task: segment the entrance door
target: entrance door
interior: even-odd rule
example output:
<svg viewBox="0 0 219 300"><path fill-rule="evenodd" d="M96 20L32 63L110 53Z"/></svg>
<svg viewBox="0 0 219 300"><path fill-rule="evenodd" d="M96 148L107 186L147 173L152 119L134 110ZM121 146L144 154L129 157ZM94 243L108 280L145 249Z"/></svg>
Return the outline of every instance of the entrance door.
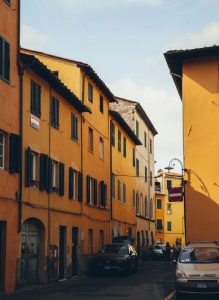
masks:
<svg viewBox="0 0 219 300"><path fill-rule="evenodd" d="M5 267L5 258L6 240L6 222L1 222L0 220L0 292L3 291L4 287L4 283Z"/></svg>
<svg viewBox="0 0 219 300"><path fill-rule="evenodd" d="M74 276L78 275L78 229L77 227L73 227L72 230L72 276Z"/></svg>
<svg viewBox="0 0 219 300"><path fill-rule="evenodd" d="M65 273L66 249L66 226L60 226L59 231L59 279L64 279L65 277Z"/></svg>
<svg viewBox="0 0 219 300"><path fill-rule="evenodd" d="M33 223L31 221L27 221L23 224L22 228L21 237L21 251L20 274L20 282L22 286L30 285L34 285L38 283L39 275L39 241L40 235L38 227Z"/></svg>

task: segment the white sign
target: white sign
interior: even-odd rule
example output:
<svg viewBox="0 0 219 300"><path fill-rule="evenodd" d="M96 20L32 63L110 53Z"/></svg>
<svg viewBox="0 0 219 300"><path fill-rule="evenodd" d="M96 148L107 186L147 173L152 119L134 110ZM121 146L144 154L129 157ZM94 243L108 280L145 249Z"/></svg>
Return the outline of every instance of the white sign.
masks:
<svg viewBox="0 0 219 300"><path fill-rule="evenodd" d="M36 129L39 130L40 127L39 122L39 118L32 114L31 115L31 126Z"/></svg>

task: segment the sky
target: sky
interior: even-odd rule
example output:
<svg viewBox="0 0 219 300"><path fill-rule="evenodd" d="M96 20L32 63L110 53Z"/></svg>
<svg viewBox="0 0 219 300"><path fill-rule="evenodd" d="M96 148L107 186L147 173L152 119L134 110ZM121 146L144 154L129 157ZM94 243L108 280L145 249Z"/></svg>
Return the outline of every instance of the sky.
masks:
<svg viewBox="0 0 219 300"><path fill-rule="evenodd" d="M33 49L84 62L90 64L115 95L121 97L140 102L158 132L155 138L155 170L166 167L171 159L175 157L183 161L182 114L182 104L171 77L163 55L168 50L188 49L219 44L219 0L214 0L30 0L21 0L21 47ZM176 163L176 172L181 169Z"/></svg>

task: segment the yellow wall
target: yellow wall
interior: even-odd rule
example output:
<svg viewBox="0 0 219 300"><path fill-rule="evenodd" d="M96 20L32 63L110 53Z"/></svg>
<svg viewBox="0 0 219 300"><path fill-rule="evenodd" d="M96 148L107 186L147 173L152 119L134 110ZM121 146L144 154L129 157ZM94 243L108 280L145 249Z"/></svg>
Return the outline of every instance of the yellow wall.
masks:
<svg viewBox="0 0 219 300"><path fill-rule="evenodd" d="M186 200L187 240L219 240L219 198L218 157L218 148L219 144L218 133L219 100L218 85L218 69L219 59L206 59L206 60L186 62L183 67L183 101L184 141L184 166L188 169L187 176L188 183L186 185Z"/></svg>
<svg viewBox="0 0 219 300"><path fill-rule="evenodd" d="M112 201L112 230L114 231L114 235L117 236L118 234L123 235L128 235L128 227L132 227L132 235L135 239L136 229L136 211L132 201L133 190L136 190L135 168L132 163L132 152L134 147L135 149L135 144L118 123L114 120L112 121L115 126L115 146L112 146L112 172L115 177L115 196ZM118 130L122 131L121 132L121 152L118 151ZM126 137L126 157L123 156L123 137ZM121 201L118 200L118 179L121 183ZM126 203L123 202L123 183L126 184ZM119 176L121 175L127 175L125 176ZM121 226L121 228L118 227Z"/></svg>

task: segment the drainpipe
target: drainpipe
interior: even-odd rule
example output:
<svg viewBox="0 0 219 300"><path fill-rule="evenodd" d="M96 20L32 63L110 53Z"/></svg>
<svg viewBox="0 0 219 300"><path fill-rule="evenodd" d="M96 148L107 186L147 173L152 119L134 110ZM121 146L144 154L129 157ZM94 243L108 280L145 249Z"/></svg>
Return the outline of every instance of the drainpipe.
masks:
<svg viewBox="0 0 219 300"><path fill-rule="evenodd" d="M113 175L112 168L112 121L114 120L113 116L112 119L110 121L110 137L109 135L110 143L110 222L112 227L113 211L113 203L112 186L112 173ZM112 234L110 229L110 235Z"/></svg>

